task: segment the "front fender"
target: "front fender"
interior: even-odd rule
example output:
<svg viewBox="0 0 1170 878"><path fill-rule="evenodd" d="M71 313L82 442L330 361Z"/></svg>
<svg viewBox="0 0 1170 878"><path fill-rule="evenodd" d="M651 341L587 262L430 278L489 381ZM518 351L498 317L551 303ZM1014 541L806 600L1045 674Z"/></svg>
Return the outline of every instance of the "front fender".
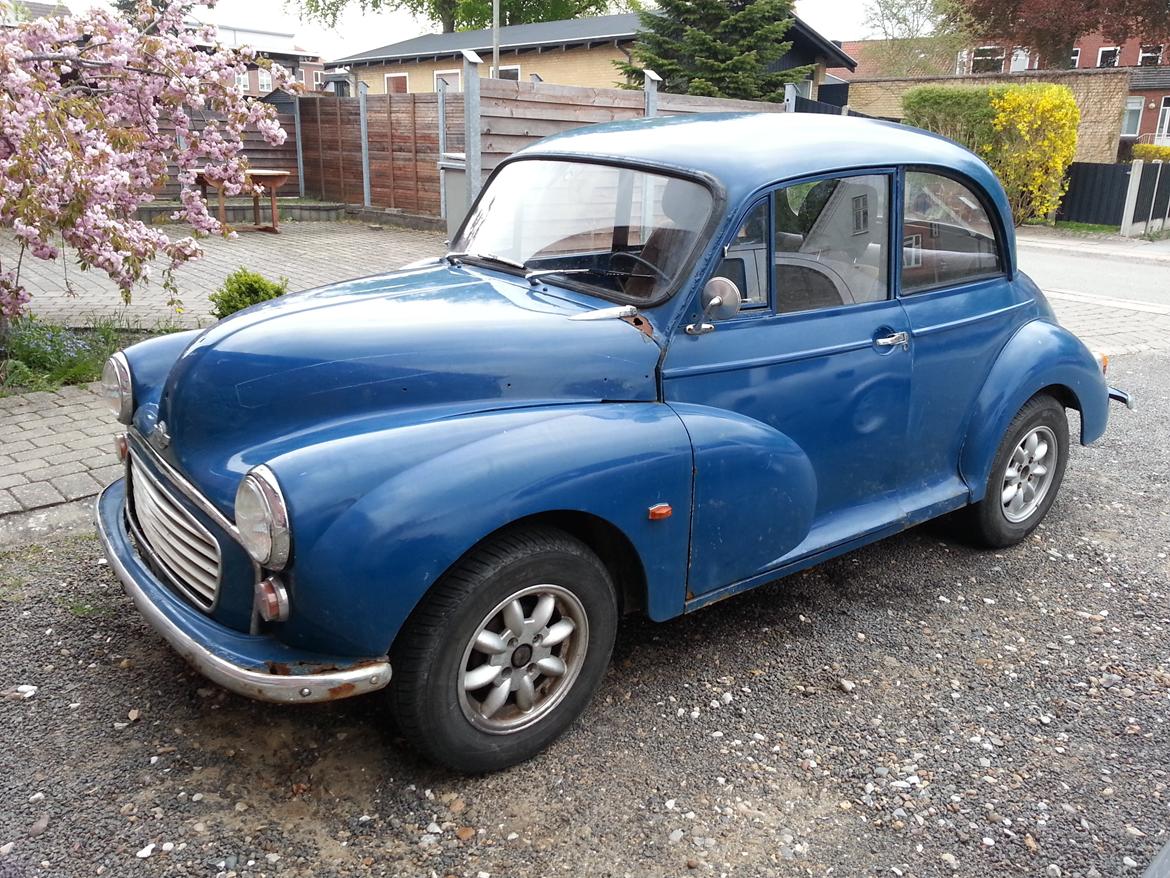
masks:
<svg viewBox="0 0 1170 878"><path fill-rule="evenodd" d="M190 330L158 336L135 344L124 351L131 373L134 392L135 405L139 406L146 402L157 402L158 396L165 381L176 361L202 330Z"/></svg>
<svg viewBox="0 0 1170 878"><path fill-rule="evenodd" d="M1074 334L1054 323L1039 318L1024 324L1007 343L994 364L975 403L960 458L960 472L970 488L972 503L982 499L996 451L1013 417L1032 396L1047 387L1057 387L1072 397L1081 415L1081 442L1086 445L1104 434L1108 415L1108 388L1097 362L1087 348Z"/></svg>
<svg viewBox="0 0 1170 878"><path fill-rule="evenodd" d="M670 407L652 402L554 406L473 414L343 438L287 453L270 461L288 500L293 537L293 567L288 571L292 613L280 637L291 645L357 654L384 654L418 601L437 578L481 539L516 520L546 512L575 511L605 519L626 535L641 558L648 586L648 611L653 618L666 618L682 612L690 525L692 456L686 430ZM677 514L660 522L648 520L648 507L665 501Z"/></svg>

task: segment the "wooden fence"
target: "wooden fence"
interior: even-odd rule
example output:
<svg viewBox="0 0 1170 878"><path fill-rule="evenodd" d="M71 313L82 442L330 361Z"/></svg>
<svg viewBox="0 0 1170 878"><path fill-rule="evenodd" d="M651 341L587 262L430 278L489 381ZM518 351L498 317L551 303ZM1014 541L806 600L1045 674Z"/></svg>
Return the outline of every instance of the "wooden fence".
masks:
<svg viewBox="0 0 1170 878"><path fill-rule="evenodd" d="M366 102L371 205L434 217L440 216L439 151L439 95L433 94L367 95ZM362 135L359 98L324 96L300 97L301 139L306 196L356 205L364 204ZM463 95L445 95L448 151L463 150Z"/></svg>
<svg viewBox="0 0 1170 878"><path fill-rule="evenodd" d="M291 175L279 191L281 196L295 196L298 192L299 182L297 174L296 140L297 134L294 115L290 112L278 112L277 119L287 135L285 143L278 146L269 145L255 128L246 129L243 136L244 150L250 167L257 169L269 169L290 171ZM168 180L165 186L156 193L156 197L164 199L177 199L181 190L176 178L178 169L173 163L168 169ZM192 127L196 130L201 130L206 120L192 118ZM173 126L168 122L160 120L160 130L173 132Z"/></svg>
<svg viewBox="0 0 1170 878"><path fill-rule="evenodd" d="M643 91L609 88L586 88L538 82L522 82L482 78L479 90L479 120L481 163L483 179L506 157L543 137L591 124L639 118L646 116L647 96ZM759 112L784 112L784 104L722 99L660 93L652 99L657 115L679 115L708 112L752 111Z"/></svg>

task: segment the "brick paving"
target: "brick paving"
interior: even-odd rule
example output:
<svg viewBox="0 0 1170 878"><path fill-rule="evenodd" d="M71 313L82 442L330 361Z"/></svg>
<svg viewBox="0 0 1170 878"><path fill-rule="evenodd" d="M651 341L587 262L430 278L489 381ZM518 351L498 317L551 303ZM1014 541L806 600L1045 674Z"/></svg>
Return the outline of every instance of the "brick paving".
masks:
<svg viewBox="0 0 1170 878"><path fill-rule="evenodd" d="M93 385L0 398L0 516L48 507L91 496L122 473L113 452L112 437L121 427L113 420ZM209 263L218 267L187 272L189 289L197 277L206 285L218 284L217 274L234 269L242 252L266 253L265 263L252 258L242 263L272 274L283 273L295 279L289 286L300 288L384 270L441 250L440 235L399 229L374 231L350 222L291 225L289 234L276 237L260 235L243 236L241 249L227 250L231 242L218 242L209 248ZM1170 350L1170 307L1053 290L1049 297L1061 321L1084 339L1091 348L1113 355L1149 350ZM159 309L141 305L144 318L159 319ZM52 293L37 304L52 307ZM86 292L86 305L93 305L93 296ZM64 299L61 307L68 307L72 300Z"/></svg>
<svg viewBox="0 0 1170 878"><path fill-rule="evenodd" d="M386 227L378 231L358 222L283 223L279 235L241 231L236 239L209 238L202 241L205 257L182 266L176 273L183 309L181 313L167 306L167 295L157 282L135 291L128 306L115 286L101 271L79 271L74 260L67 269L61 260L51 263L29 258L23 260L21 278L31 295L30 309L39 318L69 326L91 326L95 319L115 319L149 330L161 325L201 326L211 322L209 296L231 272L242 266L272 278L288 277L290 290L296 291L394 269L414 260L443 252L444 233ZM0 264L14 265L18 251L9 236L0 236ZM182 236L182 227L167 227L172 237Z"/></svg>

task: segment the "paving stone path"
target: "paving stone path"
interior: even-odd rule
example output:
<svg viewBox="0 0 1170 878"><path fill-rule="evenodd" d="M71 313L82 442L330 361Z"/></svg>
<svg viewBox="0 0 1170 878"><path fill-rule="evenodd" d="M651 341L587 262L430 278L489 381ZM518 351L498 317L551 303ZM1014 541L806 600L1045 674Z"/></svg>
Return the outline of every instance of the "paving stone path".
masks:
<svg viewBox="0 0 1170 878"><path fill-rule="evenodd" d="M66 387L54 393L35 393L0 399L0 517L48 507L91 496L122 473L114 457L112 437L120 429L93 387ZM400 229L371 230L355 223L315 223L289 227L289 232L279 236L247 235L238 242L213 242L206 263L183 269L188 290L198 288L203 296L240 263L270 274L284 274L295 280L290 285L294 290L389 269L441 250L441 235ZM1049 295L1061 321L1095 349L1113 355L1150 350L1170 350L1170 307L1054 291ZM56 320L68 320L83 300L87 306L120 306L116 291L98 289L78 300L38 292L34 302L36 312ZM158 320L161 312L155 300L153 310L142 305L142 320ZM194 314L207 323L207 311Z"/></svg>

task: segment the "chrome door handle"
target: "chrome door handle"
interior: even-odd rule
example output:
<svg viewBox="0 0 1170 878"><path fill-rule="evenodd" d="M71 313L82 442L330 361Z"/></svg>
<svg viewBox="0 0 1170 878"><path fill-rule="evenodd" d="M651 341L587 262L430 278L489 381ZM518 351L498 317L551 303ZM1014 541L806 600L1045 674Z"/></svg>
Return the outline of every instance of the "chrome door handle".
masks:
<svg viewBox="0 0 1170 878"><path fill-rule="evenodd" d="M887 336L875 339L875 345L882 347L891 347L901 345L905 351L909 349L909 334L905 331L900 331Z"/></svg>

